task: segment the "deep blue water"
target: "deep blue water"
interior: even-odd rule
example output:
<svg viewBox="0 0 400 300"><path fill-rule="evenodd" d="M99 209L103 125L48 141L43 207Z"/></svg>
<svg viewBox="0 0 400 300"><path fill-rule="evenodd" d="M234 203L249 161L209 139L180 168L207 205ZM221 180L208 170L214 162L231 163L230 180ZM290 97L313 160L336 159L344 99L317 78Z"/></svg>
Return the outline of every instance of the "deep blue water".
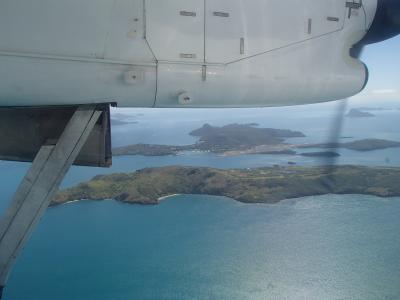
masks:
<svg viewBox="0 0 400 300"><path fill-rule="evenodd" d="M400 299L400 200L355 195L335 196L331 195L284 201L275 205L245 205L229 199L207 196L186 195L170 198L159 205L149 207L123 204L113 201L73 203L49 209L18 261L5 292L5 300L38 299L42 300L63 299L256 299ZM307 134L307 138L291 140L295 142L320 142L325 140L332 125L332 105L313 108L292 108L265 110L240 110L223 116L217 111L183 114L179 111L169 111L165 116L149 110L135 117L139 123L114 128L114 145L121 145L141 142L167 144L189 144L196 140L187 133L207 122L216 126L231 123L259 123L263 126L301 130ZM170 165L190 165L226 168L249 168L279 164L286 165L289 160L302 165L315 165L322 162L315 158L261 155L233 157L222 157L205 153L188 153L175 157L116 157L112 169L73 168L63 183L63 187L70 186L99 174L130 171L147 167ZM343 135L359 138L383 138L400 140L398 125L400 110L376 112L377 118L346 120ZM399 148L365 153L343 150L339 162L370 165L389 165L400 165ZM29 165L21 163L0 162L0 173L2 198L0 209L4 209Z"/></svg>

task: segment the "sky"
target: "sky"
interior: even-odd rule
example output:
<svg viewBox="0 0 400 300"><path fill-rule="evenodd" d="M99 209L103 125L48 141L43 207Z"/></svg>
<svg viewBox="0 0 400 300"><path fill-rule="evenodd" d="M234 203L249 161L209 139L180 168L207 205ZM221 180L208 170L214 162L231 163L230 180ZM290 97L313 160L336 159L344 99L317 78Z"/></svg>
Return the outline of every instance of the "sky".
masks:
<svg viewBox="0 0 400 300"><path fill-rule="evenodd" d="M362 100L370 102L371 101L381 101L391 100L400 102L400 36L380 43L369 45L366 47L362 55L361 60L365 62L369 70L370 76L368 84L362 93L353 97L352 101Z"/></svg>

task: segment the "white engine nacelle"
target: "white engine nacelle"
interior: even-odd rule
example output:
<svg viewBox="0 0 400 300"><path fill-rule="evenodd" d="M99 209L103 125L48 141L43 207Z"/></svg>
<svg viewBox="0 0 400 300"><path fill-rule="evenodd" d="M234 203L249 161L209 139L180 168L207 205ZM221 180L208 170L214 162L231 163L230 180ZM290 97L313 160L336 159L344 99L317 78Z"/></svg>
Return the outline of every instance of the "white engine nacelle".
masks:
<svg viewBox="0 0 400 300"><path fill-rule="evenodd" d="M349 49L365 35L374 18L378 0L350 1L340 0L112 0L1 0L0 5L0 106L23 106L64 105L114 102L123 107L237 107L294 105L329 101L349 97L361 91L367 82L368 72L363 63L349 55Z"/></svg>

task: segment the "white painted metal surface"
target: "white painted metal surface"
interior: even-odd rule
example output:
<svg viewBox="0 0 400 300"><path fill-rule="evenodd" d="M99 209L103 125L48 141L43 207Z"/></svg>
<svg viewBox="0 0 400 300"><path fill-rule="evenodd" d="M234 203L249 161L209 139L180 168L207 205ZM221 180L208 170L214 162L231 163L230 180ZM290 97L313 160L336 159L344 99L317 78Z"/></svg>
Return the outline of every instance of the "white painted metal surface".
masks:
<svg viewBox="0 0 400 300"><path fill-rule="evenodd" d="M0 106L16 106L55 105L114 102L121 106L138 107L213 107L282 106L336 100L354 95L363 88L367 74L362 63L350 57L349 48L364 36L375 15L377 0L365 0L361 9L352 9L349 16L345 0L113 0L36 0L1 0L0 5ZM180 101L182 92L193 96L191 101Z"/></svg>
<svg viewBox="0 0 400 300"><path fill-rule="evenodd" d="M157 107L218 107L222 105L231 107L252 106L262 106L266 103L271 106L292 105L314 103L336 99L341 99L360 91L365 81L366 71L364 66L356 60L349 58L347 62L342 60L343 48L339 48L335 57L325 55L329 48L336 47L336 40L327 36L320 39L307 41L308 47L299 45L260 55L224 66L207 67L207 81L202 81L200 66L187 66L159 65ZM194 100L184 106L177 102L177 97L183 91L192 94ZM319 65L305 63L315 59L319 61ZM300 58L304 63L299 63Z"/></svg>
<svg viewBox="0 0 400 300"><path fill-rule="evenodd" d="M375 17L377 6L377 0L363 0L363 6L365 10L366 16L366 27L368 30L371 26Z"/></svg>
<svg viewBox="0 0 400 300"><path fill-rule="evenodd" d="M265 1L253 0L206 0L206 61L212 63L226 63L283 47L338 30L343 27L345 11L345 0L294 0L290 1L274 0ZM244 53L240 53L240 38L245 40ZM329 21L328 17L337 19L337 21ZM221 11L226 15L220 14Z"/></svg>
<svg viewBox="0 0 400 300"><path fill-rule="evenodd" d="M107 34L107 38L105 42L104 57L106 59L140 63L155 63L155 58L145 39L145 27L144 4L144 0L120 0L116 1L107 1L115 3L112 11L109 28ZM99 4L95 3L96 7Z"/></svg>
<svg viewBox="0 0 400 300"><path fill-rule="evenodd" d="M0 106L20 106L55 105L116 102L124 106L152 107L154 103L156 90L156 66L146 66L110 63L106 63L98 61L85 61L65 60L30 57L0 56ZM136 79L133 75L137 74Z"/></svg>
<svg viewBox="0 0 400 300"><path fill-rule="evenodd" d="M17 0L1 0L0 5L0 50L5 51L24 53L33 53L81 57L102 58L104 55L104 43L107 37L113 6L113 2L106 0L97 0L96 4L90 0L71 0L67 1L57 0L39 0L35 1Z"/></svg>
<svg viewBox="0 0 400 300"><path fill-rule="evenodd" d="M101 59L113 59L121 61L154 62L154 58L144 39L144 13L143 0L119 0L115 1L103 0L37 0L33 1L21 0L1 0L0 5L0 51L15 53L36 54L56 56Z"/></svg>
<svg viewBox="0 0 400 300"><path fill-rule="evenodd" d="M170 61L193 62L202 63L204 59L204 0L146 0L146 18L147 38L151 47L159 61Z"/></svg>

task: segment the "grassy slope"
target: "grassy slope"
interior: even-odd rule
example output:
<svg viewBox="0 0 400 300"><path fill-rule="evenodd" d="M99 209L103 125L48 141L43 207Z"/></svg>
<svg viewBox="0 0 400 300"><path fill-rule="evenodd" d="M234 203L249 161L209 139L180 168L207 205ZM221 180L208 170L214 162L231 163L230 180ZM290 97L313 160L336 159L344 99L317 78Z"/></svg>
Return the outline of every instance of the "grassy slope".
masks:
<svg viewBox="0 0 400 300"><path fill-rule="evenodd" d="M103 176L97 176L90 181L60 192L52 204L59 204L74 200L89 199L93 200L114 199L125 202L147 204L158 204L158 198L173 194L203 194L229 197L245 203L274 203L284 199L332 193L337 194L367 194L385 197L400 196L400 186L398 182L400 175L400 168L377 168L354 166L346 166L336 167L333 172L321 167L311 167L264 168L248 170L222 170L209 168L185 167L174 166L170 167L145 169L129 174L115 174Z"/></svg>

